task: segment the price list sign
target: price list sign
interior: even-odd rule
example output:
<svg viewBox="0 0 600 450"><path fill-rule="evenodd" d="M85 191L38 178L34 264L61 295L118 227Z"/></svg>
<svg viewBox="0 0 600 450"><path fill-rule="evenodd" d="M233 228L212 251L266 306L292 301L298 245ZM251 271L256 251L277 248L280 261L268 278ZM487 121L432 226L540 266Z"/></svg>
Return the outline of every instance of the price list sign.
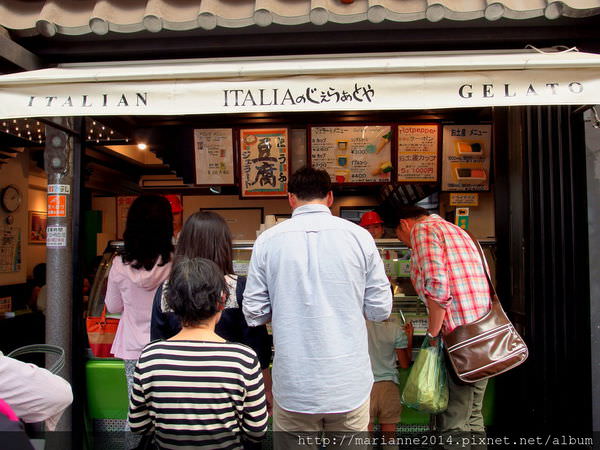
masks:
<svg viewBox="0 0 600 450"><path fill-rule="evenodd" d="M399 125L397 130L398 136L398 182L437 182L438 178L438 159L439 137L439 126L435 124L424 124L416 125Z"/></svg>
<svg viewBox="0 0 600 450"><path fill-rule="evenodd" d="M443 127L442 191L489 191L489 179L491 148L492 125L448 125Z"/></svg>
<svg viewBox="0 0 600 450"><path fill-rule="evenodd" d="M232 129L194 129L194 136L195 157L196 171L196 184L201 185L234 185L234 166Z"/></svg>
<svg viewBox="0 0 600 450"><path fill-rule="evenodd" d="M266 197L270 198L287 196L287 187L289 175L288 150L288 129L240 129L240 155L241 197Z"/></svg>
<svg viewBox="0 0 600 450"><path fill-rule="evenodd" d="M338 183L381 183L390 181L393 168L391 161L391 150L392 130L390 126L376 126L330 127L311 127L310 152L311 166L317 169L326 170L330 175L333 182Z"/></svg>

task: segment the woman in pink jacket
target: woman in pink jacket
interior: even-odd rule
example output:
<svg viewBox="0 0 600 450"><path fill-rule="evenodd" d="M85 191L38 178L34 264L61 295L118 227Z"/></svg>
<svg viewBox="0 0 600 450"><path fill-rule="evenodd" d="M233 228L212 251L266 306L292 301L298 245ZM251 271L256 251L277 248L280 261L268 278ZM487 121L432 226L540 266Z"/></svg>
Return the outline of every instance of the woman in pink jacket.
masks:
<svg viewBox="0 0 600 450"><path fill-rule="evenodd" d="M105 300L107 311L111 313L122 313L111 351L115 356L124 360L128 389L130 396L135 365L144 346L150 342L150 325L153 297L158 286L168 278L171 267L173 227L173 220L170 204L166 198L155 195L144 195L137 198L132 204L129 210L124 235L124 251L114 258L109 275Z"/></svg>

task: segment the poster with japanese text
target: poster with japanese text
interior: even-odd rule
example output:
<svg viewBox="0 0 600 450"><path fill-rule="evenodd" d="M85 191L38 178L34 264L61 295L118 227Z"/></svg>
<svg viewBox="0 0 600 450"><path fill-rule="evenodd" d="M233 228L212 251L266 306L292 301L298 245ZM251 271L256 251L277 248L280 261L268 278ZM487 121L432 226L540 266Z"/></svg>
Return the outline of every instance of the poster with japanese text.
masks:
<svg viewBox="0 0 600 450"><path fill-rule="evenodd" d="M234 185L234 168L233 145L232 129L226 128L224 129L194 129L194 136L195 159L196 171L196 185Z"/></svg>
<svg viewBox="0 0 600 450"><path fill-rule="evenodd" d="M492 125L448 125L443 127L442 191L489 191L489 183L492 135Z"/></svg>
<svg viewBox="0 0 600 450"><path fill-rule="evenodd" d="M274 129L240 129L240 190L242 198L270 197L270 198L287 196L287 189L289 174L288 131L285 127Z"/></svg>
<svg viewBox="0 0 600 450"><path fill-rule="evenodd" d="M0 273L5 273L18 272L21 270L22 256L22 252L21 231L20 227L8 225L0 225Z"/></svg>
<svg viewBox="0 0 600 450"><path fill-rule="evenodd" d="M435 124L415 124L413 125L399 125L397 130L398 140L398 171L397 182L438 182L438 166L439 126Z"/></svg>
<svg viewBox="0 0 600 450"><path fill-rule="evenodd" d="M391 160L391 149L392 131L391 126L379 125L367 125L363 126L340 127L336 126L310 128L310 165L317 169L326 170L334 183L381 183L390 181L393 168Z"/></svg>

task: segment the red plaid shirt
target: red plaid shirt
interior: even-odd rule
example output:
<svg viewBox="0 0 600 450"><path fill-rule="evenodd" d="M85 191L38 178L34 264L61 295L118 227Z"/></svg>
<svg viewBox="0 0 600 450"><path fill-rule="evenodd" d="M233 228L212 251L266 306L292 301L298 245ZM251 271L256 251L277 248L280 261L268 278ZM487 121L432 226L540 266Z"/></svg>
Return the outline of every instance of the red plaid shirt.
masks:
<svg viewBox="0 0 600 450"><path fill-rule="evenodd" d="M478 250L469 235L460 228L436 215L432 215L414 225L410 235L412 245L411 280L417 292L427 306L427 298L436 302L446 310L442 330L445 335L458 326L475 321L490 310L490 290Z"/></svg>

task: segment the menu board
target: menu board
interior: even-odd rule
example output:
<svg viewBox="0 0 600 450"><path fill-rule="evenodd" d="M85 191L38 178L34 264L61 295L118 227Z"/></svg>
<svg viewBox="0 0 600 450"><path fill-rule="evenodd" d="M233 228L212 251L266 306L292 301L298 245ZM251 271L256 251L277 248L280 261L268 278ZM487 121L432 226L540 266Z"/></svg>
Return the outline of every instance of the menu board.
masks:
<svg viewBox="0 0 600 450"><path fill-rule="evenodd" d="M285 127L275 129L240 129L240 176L241 198L258 197L282 197L287 196L287 189L289 174L288 131Z"/></svg>
<svg viewBox="0 0 600 450"><path fill-rule="evenodd" d="M397 182L437 182L438 178L438 133L439 127L435 124L417 124L413 125L399 125L397 130L398 138L398 173Z"/></svg>
<svg viewBox="0 0 600 450"><path fill-rule="evenodd" d="M311 127L310 154L311 166L317 169L326 170L334 183L373 183L390 182L393 168L391 161L391 150L392 130L390 126L367 126L337 127Z"/></svg>
<svg viewBox="0 0 600 450"><path fill-rule="evenodd" d="M21 266L22 258L21 239L21 231L19 227L7 225L4 226L0 225L0 273L20 272Z"/></svg>
<svg viewBox="0 0 600 450"><path fill-rule="evenodd" d="M443 127L442 191L489 191L489 180L492 125L449 125Z"/></svg>
<svg viewBox="0 0 600 450"><path fill-rule="evenodd" d="M196 184L201 185L234 185L234 166L232 129L226 128L224 129L194 129L194 136L195 159L196 173Z"/></svg>

